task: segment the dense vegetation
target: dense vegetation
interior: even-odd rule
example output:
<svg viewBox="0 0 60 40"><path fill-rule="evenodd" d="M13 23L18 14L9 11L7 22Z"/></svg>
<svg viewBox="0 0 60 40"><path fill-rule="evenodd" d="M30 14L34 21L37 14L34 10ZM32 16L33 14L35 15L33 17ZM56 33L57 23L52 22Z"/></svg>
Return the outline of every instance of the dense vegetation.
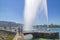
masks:
<svg viewBox="0 0 60 40"><path fill-rule="evenodd" d="M15 35L16 34L11 32L5 31L0 30L0 40L13 40L13 38Z"/></svg>
<svg viewBox="0 0 60 40"><path fill-rule="evenodd" d="M60 25L55 24L54 26L54 24L50 24L49 27L52 28L60 28Z"/></svg>
<svg viewBox="0 0 60 40"><path fill-rule="evenodd" d="M33 27L37 28L41 27L45 27L49 26L49 28L60 28L60 25L55 24L51 24L49 25L36 25Z"/></svg>

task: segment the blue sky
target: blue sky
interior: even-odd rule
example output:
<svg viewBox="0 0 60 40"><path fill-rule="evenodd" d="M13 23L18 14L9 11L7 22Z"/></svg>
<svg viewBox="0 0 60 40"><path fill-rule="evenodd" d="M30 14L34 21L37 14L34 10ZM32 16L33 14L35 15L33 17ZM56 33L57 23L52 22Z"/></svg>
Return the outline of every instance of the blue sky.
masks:
<svg viewBox="0 0 60 40"><path fill-rule="evenodd" d="M24 10L23 12L24 8L24 0L0 0L0 21L10 21L20 23L24 23L23 17L25 16L23 16L24 12L23 14ZM48 3L48 10L49 20L49 24L53 23L56 24L60 24L60 0L49 0L47 1ZM40 23L45 24L45 22L44 21L38 22L41 20L37 19L36 22L36 24L42 24ZM38 21L37 22L37 20L38 20Z"/></svg>

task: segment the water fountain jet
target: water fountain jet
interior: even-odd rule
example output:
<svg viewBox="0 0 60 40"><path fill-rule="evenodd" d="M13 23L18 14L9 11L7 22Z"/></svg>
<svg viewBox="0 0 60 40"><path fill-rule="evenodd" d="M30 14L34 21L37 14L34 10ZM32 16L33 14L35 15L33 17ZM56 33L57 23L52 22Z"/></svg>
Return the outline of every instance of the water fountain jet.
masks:
<svg viewBox="0 0 60 40"><path fill-rule="evenodd" d="M38 8L40 8L40 12L43 11L45 11L47 23L48 30L49 30L48 21L48 15L47 4L47 0L25 0L25 4L24 15L24 26L23 30L24 30L28 31L27 30L31 31L32 29L32 25L34 21L34 20L37 15Z"/></svg>

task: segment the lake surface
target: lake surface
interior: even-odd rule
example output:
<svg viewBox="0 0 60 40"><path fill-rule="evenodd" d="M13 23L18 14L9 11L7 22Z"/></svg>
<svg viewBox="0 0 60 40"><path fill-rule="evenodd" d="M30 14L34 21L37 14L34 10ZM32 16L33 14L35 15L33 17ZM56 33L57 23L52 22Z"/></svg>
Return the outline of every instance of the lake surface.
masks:
<svg viewBox="0 0 60 40"><path fill-rule="evenodd" d="M60 37L60 28L50 28L50 30L59 32L59 39Z"/></svg>

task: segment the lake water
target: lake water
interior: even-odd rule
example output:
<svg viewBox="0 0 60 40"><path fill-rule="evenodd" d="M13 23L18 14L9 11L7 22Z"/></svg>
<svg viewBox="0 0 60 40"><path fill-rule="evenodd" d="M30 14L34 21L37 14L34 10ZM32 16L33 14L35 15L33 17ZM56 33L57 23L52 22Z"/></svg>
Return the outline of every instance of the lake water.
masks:
<svg viewBox="0 0 60 40"><path fill-rule="evenodd" d="M59 39L60 37L60 28L50 28L50 30L59 32Z"/></svg>

